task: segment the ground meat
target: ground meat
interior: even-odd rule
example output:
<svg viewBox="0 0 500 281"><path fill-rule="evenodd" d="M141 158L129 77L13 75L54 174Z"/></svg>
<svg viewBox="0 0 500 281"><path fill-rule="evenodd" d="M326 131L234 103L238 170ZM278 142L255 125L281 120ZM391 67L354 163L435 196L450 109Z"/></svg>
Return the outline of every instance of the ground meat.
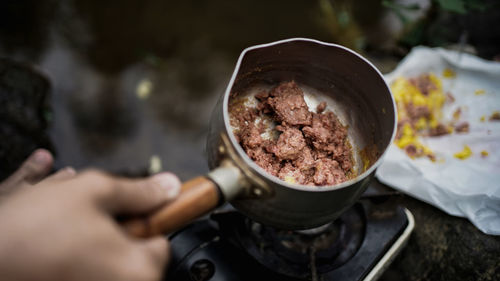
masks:
<svg viewBox="0 0 500 281"><path fill-rule="evenodd" d="M429 95L430 91L437 89L433 82L431 80L429 75L428 74L424 74L416 78L412 78L410 79L410 83L411 83L421 91L425 96Z"/></svg>
<svg viewBox="0 0 500 281"><path fill-rule="evenodd" d="M489 118L489 121L499 121L500 119L500 112L496 111L494 112L493 112Z"/></svg>
<svg viewBox="0 0 500 281"><path fill-rule="evenodd" d="M306 185L333 185L345 181L352 174L353 162L352 150L347 138L347 130L332 112L325 112L327 102L321 102L316 109L316 113L310 112L304 99L304 93L294 81L282 83L268 92L264 91L254 96L259 101L255 109L245 109L244 102L233 102L230 106L231 125L235 128L234 132L237 139L250 158L258 165L271 174L285 181ZM263 139L262 134L265 130L262 122L256 122L257 117L270 118L277 124L275 129L279 136L271 139Z"/></svg>
<svg viewBox="0 0 500 281"><path fill-rule="evenodd" d="M455 126L455 131L459 133L465 133L469 132L469 123L466 121L460 123Z"/></svg>
<svg viewBox="0 0 500 281"><path fill-rule="evenodd" d="M273 154L266 151L261 147L257 147L259 148L251 149L246 149L247 155L259 166L265 170L269 173L275 175L277 175L281 167L280 161L276 158Z"/></svg>
<svg viewBox="0 0 500 281"><path fill-rule="evenodd" d="M289 182L301 184L307 185L310 182L308 174L303 172L300 168L295 166L292 163L288 162L279 170L278 177L283 180Z"/></svg>
<svg viewBox="0 0 500 281"><path fill-rule="evenodd" d="M440 123L436 126L436 127L429 130L429 136L440 136L445 135L450 133L448 129L444 124Z"/></svg>
<svg viewBox="0 0 500 281"><path fill-rule="evenodd" d="M405 152L406 152L408 156L413 157L411 158L418 156L418 154L416 146L414 144L410 144L405 147Z"/></svg>
<svg viewBox="0 0 500 281"><path fill-rule="evenodd" d="M282 83L269 92L271 97L267 99L267 103L270 105L277 117L277 121L290 125L307 125L311 124L312 114L308 109L304 99L303 92L294 81L286 83Z"/></svg>
<svg viewBox="0 0 500 281"><path fill-rule="evenodd" d="M319 103L316 109L316 113L321 113L326 109L327 105L327 104L324 100L323 102Z"/></svg>
<svg viewBox="0 0 500 281"><path fill-rule="evenodd" d="M428 107L426 106L415 106L412 104L408 104L408 106L406 107L408 114L411 119L417 120L420 118L428 118L430 115L430 111Z"/></svg>
<svg viewBox="0 0 500 281"><path fill-rule="evenodd" d="M314 184L319 185L332 185L343 182L347 179L344 172L340 169L339 164L337 161L327 158L323 158L316 161L315 172L313 178Z"/></svg>
<svg viewBox="0 0 500 281"><path fill-rule="evenodd" d="M337 155L340 155L339 150L344 150L344 143L347 135L347 131L345 127L342 126L335 115L331 112L327 112L323 114L315 114L312 122L312 126L307 126L303 128L304 135L308 137L312 142L313 146L318 150L325 151L331 154L337 152Z"/></svg>
<svg viewBox="0 0 500 281"><path fill-rule="evenodd" d="M277 126L276 130L282 131L281 135L280 135L278 140L272 149L274 153L279 160L293 160L297 159L306 145L304 137L300 130L292 127Z"/></svg>
<svg viewBox="0 0 500 281"><path fill-rule="evenodd" d="M262 139L258 128L252 123L247 127L243 128L240 134L239 133L239 138L244 148L249 149L255 148L260 146L262 142Z"/></svg>
<svg viewBox="0 0 500 281"><path fill-rule="evenodd" d="M269 96L269 92L267 91L262 91L258 93L254 97L260 101L262 101L268 98Z"/></svg>
<svg viewBox="0 0 500 281"><path fill-rule="evenodd" d="M309 170L309 169L313 168L315 163L315 159L311 150L307 145L302 151L294 162L293 161L294 166L298 167L303 171ZM326 153L323 157L327 157Z"/></svg>

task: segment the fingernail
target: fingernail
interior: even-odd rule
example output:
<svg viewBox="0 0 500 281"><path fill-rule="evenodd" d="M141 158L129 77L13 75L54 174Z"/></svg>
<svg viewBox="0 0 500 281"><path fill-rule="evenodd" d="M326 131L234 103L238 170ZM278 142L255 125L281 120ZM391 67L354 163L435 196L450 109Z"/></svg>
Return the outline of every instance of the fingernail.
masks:
<svg viewBox="0 0 500 281"><path fill-rule="evenodd" d="M66 173L70 175L76 175L76 171L73 167L69 166L64 168L65 173Z"/></svg>
<svg viewBox="0 0 500 281"><path fill-rule="evenodd" d="M163 188L167 189L167 195L169 198L173 198L177 196L179 194L180 190L181 184L178 178L174 175L170 173L162 173L153 176L153 180L160 186Z"/></svg>
<svg viewBox="0 0 500 281"><path fill-rule="evenodd" d="M33 157L33 161L38 164L45 164L49 162L51 157L49 153L45 150L37 150L36 152L35 150Z"/></svg>

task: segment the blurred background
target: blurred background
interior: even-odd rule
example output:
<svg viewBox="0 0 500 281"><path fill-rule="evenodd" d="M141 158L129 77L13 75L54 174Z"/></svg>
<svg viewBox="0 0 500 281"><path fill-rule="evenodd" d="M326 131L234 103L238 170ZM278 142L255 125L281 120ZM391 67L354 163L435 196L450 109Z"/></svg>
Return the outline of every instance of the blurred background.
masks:
<svg viewBox="0 0 500 281"><path fill-rule="evenodd" d="M8 159L1 164L2 178L14 170L27 155L38 146L47 147L56 154L56 169L69 165L79 169L91 166L122 174L140 176L159 169L174 171L184 180L207 170L204 153L205 139L212 108L226 87L239 53L248 46L293 37L308 37L344 45L365 55L383 72L389 72L411 48L417 45L442 46L461 49L488 59L497 59L500 52L500 17L498 1L478 0L358 0L220 1L111 0L107 1L67 0L3 0L0 5L0 49L2 77L0 100L2 104L0 131L4 139L0 151L0 159Z"/></svg>

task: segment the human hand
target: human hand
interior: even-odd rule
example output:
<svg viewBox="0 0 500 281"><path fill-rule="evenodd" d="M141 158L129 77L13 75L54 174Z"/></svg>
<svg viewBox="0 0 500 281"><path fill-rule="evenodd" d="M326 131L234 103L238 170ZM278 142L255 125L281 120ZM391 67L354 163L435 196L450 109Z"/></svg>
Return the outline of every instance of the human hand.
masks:
<svg viewBox="0 0 500 281"><path fill-rule="evenodd" d="M33 185L37 183L42 179L47 176L51 169L53 164L53 156L48 150L42 149L36 149L14 173L2 182L0 182L0 200L13 192L14 192ZM68 174L68 176L73 175L76 173L73 169L68 167L58 172L59 175L63 175Z"/></svg>
<svg viewBox="0 0 500 281"><path fill-rule="evenodd" d="M168 244L165 238L136 239L127 235L113 217L120 215L134 215L146 213L174 198L179 192L180 182L173 174L165 173L156 175L150 178L137 180L114 177L99 171L86 171L76 175L71 169L65 169L33 185L25 177L17 183L21 188L13 192L13 186L9 185L10 194L0 204L0 276L6 280L160 280L164 266L168 260ZM2 182L2 189L6 187Z"/></svg>

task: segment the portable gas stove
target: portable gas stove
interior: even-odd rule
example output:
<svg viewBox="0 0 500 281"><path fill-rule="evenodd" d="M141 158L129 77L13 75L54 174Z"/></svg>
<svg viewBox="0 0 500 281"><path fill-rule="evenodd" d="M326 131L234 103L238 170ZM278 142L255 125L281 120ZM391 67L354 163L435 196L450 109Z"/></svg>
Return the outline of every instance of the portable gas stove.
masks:
<svg viewBox="0 0 500 281"><path fill-rule="evenodd" d="M414 226L413 216L407 209L400 207L382 207L367 200L360 200L336 220L318 228L299 231L280 230L260 224L249 219L228 205L211 214L208 218L199 220L171 236L172 259L165 280L187 280L198 281L207 280L228 281L240 280L244 281L267 280L281 281L288 280L376 280L406 243Z"/></svg>

